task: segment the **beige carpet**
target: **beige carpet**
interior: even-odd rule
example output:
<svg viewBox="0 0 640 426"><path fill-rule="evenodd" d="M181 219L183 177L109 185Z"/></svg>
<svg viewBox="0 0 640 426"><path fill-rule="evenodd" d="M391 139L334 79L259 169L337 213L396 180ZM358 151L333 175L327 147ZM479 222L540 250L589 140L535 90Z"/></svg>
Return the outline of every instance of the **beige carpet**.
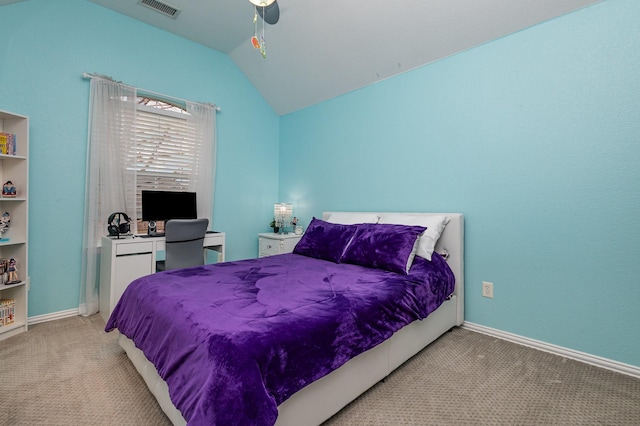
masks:
<svg viewBox="0 0 640 426"><path fill-rule="evenodd" d="M325 426L354 425L640 425L640 380L461 329L456 329L438 340L327 422ZM33 325L27 333L0 342L0 425L169 425L168 421L117 343L115 334L103 333L104 321L97 315L88 318L76 317Z"/></svg>

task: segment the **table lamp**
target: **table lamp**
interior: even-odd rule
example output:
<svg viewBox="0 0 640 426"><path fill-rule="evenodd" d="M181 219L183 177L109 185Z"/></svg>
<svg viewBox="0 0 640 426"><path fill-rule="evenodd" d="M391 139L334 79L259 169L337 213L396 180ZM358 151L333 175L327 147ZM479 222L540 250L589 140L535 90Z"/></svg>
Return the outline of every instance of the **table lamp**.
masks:
<svg viewBox="0 0 640 426"><path fill-rule="evenodd" d="M284 228L290 226L293 215L292 203L275 203L274 206L274 217L276 224L276 226L280 228L280 232L284 234Z"/></svg>

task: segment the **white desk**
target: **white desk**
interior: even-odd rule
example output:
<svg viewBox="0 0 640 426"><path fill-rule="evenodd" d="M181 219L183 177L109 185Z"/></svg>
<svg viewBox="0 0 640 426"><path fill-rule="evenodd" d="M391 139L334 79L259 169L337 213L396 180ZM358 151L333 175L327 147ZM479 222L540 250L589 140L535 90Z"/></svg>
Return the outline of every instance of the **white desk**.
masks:
<svg viewBox="0 0 640 426"><path fill-rule="evenodd" d="M129 283L138 278L156 272L157 252L165 250L165 237L123 237L119 239L102 236L99 298L101 316L107 321L113 309ZM221 232L205 234L203 248L216 251L218 255L217 262L223 262L225 258L225 234Z"/></svg>

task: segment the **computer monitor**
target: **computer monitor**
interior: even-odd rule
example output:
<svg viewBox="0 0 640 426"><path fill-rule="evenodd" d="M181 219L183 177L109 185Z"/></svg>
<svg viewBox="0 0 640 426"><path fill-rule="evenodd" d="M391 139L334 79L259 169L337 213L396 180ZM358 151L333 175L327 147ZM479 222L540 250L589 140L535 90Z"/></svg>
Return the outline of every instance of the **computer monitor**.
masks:
<svg viewBox="0 0 640 426"><path fill-rule="evenodd" d="M197 207L196 192L161 191L143 190L141 194L142 221L149 221L148 230L148 235L156 234L156 221L166 221L172 219L197 219Z"/></svg>

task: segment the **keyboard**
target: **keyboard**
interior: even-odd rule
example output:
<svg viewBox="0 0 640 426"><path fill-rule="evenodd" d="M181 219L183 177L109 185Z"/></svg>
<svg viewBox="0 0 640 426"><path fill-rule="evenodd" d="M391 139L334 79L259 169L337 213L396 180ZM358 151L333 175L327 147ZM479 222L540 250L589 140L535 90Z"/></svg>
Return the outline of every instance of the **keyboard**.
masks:
<svg viewBox="0 0 640 426"><path fill-rule="evenodd" d="M135 236L141 238L161 237L165 237L165 233L156 233L152 235L146 234L139 234ZM219 233L221 231L217 231L207 230L206 233L207 234Z"/></svg>

